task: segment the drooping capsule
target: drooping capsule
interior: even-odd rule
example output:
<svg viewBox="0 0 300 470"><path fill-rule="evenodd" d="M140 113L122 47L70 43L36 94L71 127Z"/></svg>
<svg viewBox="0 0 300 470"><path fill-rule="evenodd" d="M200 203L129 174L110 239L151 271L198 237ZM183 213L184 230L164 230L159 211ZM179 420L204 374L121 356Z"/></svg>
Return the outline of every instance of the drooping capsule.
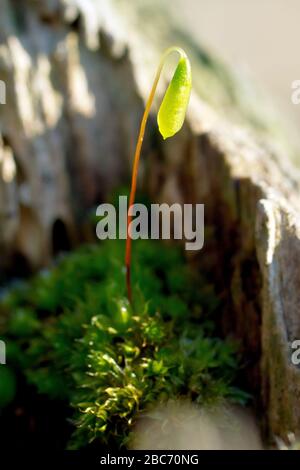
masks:
<svg viewBox="0 0 300 470"><path fill-rule="evenodd" d="M186 56L182 56L179 61L171 81L165 94L158 112L157 119L159 130L164 139L171 137L179 131L183 124L190 96L192 83L192 79L190 62Z"/></svg>

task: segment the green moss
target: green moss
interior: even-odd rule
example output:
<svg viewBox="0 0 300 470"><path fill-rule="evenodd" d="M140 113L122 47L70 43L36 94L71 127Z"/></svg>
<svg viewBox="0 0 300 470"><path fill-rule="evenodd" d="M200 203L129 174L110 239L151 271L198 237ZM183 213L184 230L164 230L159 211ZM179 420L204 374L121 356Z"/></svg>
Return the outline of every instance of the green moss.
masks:
<svg viewBox="0 0 300 470"><path fill-rule="evenodd" d="M69 448L80 448L95 440L103 444L122 446L128 443L131 429L140 413L150 405L181 396L189 397L200 404L210 404L226 399L243 402L245 394L232 386L238 366L236 347L231 343L211 336L212 324L210 318L216 304L214 291L197 275L189 271L179 250L165 246L157 242L138 242L134 244L133 278L135 306L131 308L125 296L125 275L123 266L124 244L113 241L96 246L87 246L68 256L49 272L38 276L20 288L9 293L1 306L7 316L6 335L13 355L12 362L25 373L28 382L36 385L38 392L59 400L67 400L74 411L74 431Z"/></svg>
<svg viewBox="0 0 300 470"><path fill-rule="evenodd" d="M16 391L16 381L14 372L8 366L4 365L0 365L0 409L6 406L12 402L14 398Z"/></svg>

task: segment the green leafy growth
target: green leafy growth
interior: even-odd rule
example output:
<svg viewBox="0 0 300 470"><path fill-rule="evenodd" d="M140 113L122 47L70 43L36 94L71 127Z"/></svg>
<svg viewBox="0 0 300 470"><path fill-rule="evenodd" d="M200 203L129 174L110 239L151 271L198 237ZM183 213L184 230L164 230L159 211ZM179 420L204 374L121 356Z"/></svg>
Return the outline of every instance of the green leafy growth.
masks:
<svg viewBox="0 0 300 470"><path fill-rule="evenodd" d="M210 405L225 399L243 401L246 395L232 385L238 365L236 347L231 343L212 337L212 324L210 317L217 303L213 288L188 269L179 250L151 241L135 243L133 280L135 304L133 311L126 299L123 262L124 245L120 242L114 241L95 246L83 247L60 262L54 269L11 291L3 301L0 312L6 316L6 337L10 363L25 373L29 383L35 384L39 392L55 399L67 401L74 410L74 431L69 447L76 450L94 441L119 447L128 443L132 427L140 414L150 406L178 397L189 397L202 405Z"/></svg>
<svg viewBox="0 0 300 470"><path fill-rule="evenodd" d="M174 136L181 128L184 121L189 100L192 86L191 67L188 58L184 55L180 59L172 79L165 94L158 113L157 119L160 132L164 139Z"/></svg>

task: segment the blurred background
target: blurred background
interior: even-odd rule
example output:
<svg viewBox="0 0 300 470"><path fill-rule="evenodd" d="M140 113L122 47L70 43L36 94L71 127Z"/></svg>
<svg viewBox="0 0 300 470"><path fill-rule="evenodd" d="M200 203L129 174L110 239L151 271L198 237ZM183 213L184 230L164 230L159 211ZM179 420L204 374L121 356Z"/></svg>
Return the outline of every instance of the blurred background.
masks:
<svg viewBox="0 0 300 470"><path fill-rule="evenodd" d="M300 107L291 103L291 82L300 78L300 30L299 26L300 8L300 1L294 0L175 0L178 21L188 24L190 31L195 38L212 49L233 66L245 70L250 75L268 92L277 108L286 115L292 125L300 126ZM170 3L164 0L166 5Z"/></svg>
<svg viewBox="0 0 300 470"><path fill-rule="evenodd" d="M298 165L300 161L300 107L291 102L291 83L300 77L300 60L297 53L300 35L297 21L300 5L296 0L173 0L132 0L129 6L125 0L57 0L41 2L29 0L23 4L14 0L6 0L0 3L0 78L7 86L7 105L0 105L0 162L3 168L3 179L0 183L0 245L6 259L0 260L0 272L20 265L18 275L48 264L52 256L87 238L90 211L119 185L128 183L139 120L161 50L176 42L188 51L193 68L193 91L202 101L218 111L224 119L245 127L273 145L283 143L284 161L290 156ZM173 69L171 63L165 68L153 109L153 113ZM148 162L147 153L157 145L149 126L143 151L144 159ZM147 179L155 184L156 176Z"/></svg>

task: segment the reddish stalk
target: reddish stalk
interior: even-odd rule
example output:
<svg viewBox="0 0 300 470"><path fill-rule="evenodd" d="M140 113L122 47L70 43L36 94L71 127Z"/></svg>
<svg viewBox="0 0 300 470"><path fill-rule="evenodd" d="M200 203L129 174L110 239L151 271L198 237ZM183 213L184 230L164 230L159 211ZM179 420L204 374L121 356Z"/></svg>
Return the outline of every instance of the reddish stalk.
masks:
<svg viewBox="0 0 300 470"><path fill-rule="evenodd" d="M155 77L144 111L140 126L138 138L135 151L132 175L131 186L127 216L127 228L126 251L125 257L126 275L126 280L127 294L129 302L132 303L131 273L131 244L130 225L132 220L131 209L135 201L137 182L138 170L141 151L143 141L147 122L151 107L155 94L158 83L165 60L168 55L173 52L178 52L181 56L185 55L184 51L177 47L171 47L164 52L160 61Z"/></svg>

